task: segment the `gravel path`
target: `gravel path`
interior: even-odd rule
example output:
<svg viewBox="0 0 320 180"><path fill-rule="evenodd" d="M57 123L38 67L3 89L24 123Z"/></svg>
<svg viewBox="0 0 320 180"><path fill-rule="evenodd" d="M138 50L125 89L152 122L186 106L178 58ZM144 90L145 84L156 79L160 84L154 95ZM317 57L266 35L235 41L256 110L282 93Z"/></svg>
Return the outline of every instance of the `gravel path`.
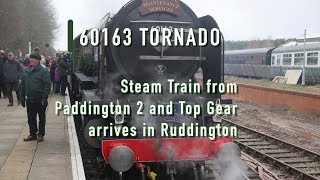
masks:
<svg viewBox="0 0 320 180"><path fill-rule="evenodd" d="M280 107L260 105L248 102L242 101L234 100L234 104L239 105L238 114L236 117L227 117L227 119L231 119L233 121L269 135L273 136L298 146L303 147L315 152L320 153L320 113L300 113L292 111L284 107Z"/></svg>

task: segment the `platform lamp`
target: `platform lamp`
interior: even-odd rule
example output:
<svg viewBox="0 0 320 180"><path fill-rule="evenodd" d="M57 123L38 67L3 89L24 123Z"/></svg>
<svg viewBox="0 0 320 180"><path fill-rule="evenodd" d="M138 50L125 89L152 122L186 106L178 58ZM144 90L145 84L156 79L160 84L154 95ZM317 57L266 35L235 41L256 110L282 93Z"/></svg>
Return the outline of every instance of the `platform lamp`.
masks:
<svg viewBox="0 0 320 180"><path fill-rule="evenodd" d="M305 28L304 35L304 57L303 64L302 79L302 84L304 87L305 83L305 66L307 61L306 60L307 56L306 55L306 30Z"/></svg>

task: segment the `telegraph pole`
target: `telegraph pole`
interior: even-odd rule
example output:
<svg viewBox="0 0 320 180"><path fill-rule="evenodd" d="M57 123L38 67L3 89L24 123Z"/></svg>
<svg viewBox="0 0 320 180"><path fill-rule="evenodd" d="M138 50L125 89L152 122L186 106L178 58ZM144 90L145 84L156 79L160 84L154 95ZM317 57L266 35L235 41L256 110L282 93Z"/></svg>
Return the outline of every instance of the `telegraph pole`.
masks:
<svg viewBox="0 0 320 180"><path fill-rule="evenodd" d="M31 53L31 42L29 42L29 56Z"/></svg>
<svg viewBox="0 0 320 180"><path fill-rule="evenodd" d="M307 61L306 60L307 57L306 52L306 30L305 28L304 35L304 57L303 64L302 79L302 85L305 85L305 65Z"/></svg>

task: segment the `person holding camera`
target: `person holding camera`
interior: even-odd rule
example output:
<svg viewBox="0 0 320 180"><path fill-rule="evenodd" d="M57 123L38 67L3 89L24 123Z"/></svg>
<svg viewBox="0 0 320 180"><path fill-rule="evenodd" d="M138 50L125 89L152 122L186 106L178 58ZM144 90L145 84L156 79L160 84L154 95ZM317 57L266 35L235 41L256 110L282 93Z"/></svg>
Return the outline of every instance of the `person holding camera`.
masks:
<svg viewBox="0 0 320 180"><path fill-rule="evenodd" d="M30 135L23 140L26 141L38 140L38 142L42 142L45 134L46 114L46 110L48 103L48 96L50 91L51 85L49 72L45 68L40 65L41 57L39 53L35 52L30 55L30 67L26 68L22 76L21 81L21 104L23 107L27 107L28 120L29 128ZM38 130L37 123L37 114L39 114L39 128Z"/></svg>

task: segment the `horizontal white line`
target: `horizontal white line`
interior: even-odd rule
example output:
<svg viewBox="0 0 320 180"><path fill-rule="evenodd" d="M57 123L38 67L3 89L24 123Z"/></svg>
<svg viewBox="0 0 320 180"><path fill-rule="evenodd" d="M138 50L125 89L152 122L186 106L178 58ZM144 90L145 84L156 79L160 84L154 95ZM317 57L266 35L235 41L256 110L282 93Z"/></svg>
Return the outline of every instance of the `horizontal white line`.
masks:
<svg viewBox="0 0 320 180"><path fill-rule="evenodd" d="M191 22L187 22L175 21L160 21L150 20L146 20L144 21L129 21L132 23L160 23L175 24L191 24Z"/></svg>
<svg viewBox="0 0 320 180"><path fill-rule="evenodd" d="M86 180L84 172L84 169L78 140L75 127L73 116L69 116L67 117L68 121L68 125L69 137L70 148L71 158L72 168L73 180ZM65 97L66 104L70 106L71 104L68 96ZM66 93L69 94L69 92Z"/></svg>

